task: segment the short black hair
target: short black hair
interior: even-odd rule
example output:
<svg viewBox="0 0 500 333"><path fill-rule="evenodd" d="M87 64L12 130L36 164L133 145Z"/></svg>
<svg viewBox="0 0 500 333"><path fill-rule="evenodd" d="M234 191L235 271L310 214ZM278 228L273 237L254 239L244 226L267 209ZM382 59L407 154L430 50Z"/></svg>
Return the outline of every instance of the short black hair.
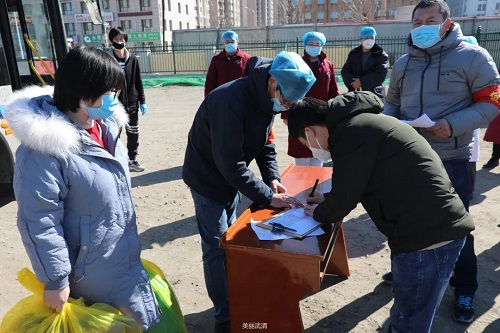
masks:
<svg viewBox="0 0 500 333"><path fill-rule="evenodd" d="M444 21L450 17L450 9L447 3L443 0L422 0L417 4L413 10L412 15L412 20L413 20L415 13L416 10L420 8L426 8L436 6L440 7L439 8L439 12L442 16Z"/></svg>
<svg viewBox="0 0 500 333"><path fill-rule="evenodd" d="M112 28L108 34L108 37L111 42L113 42L114 38L119 35L122 35L126 43L127 41L128 43L128 35L122 27L115 27L117 28Z"/></svg>
<svg viewBox="0 0 500 333"><path fill-rule="evenodd" d="M288 111L288 130L290 135L295 138L305 138L305 128L311 126L317 125L326 126L326 114L328 107L327 102L314 98L307 97L295 103Z"/></svg>
<svg viewBox="0 0 500 333"><path fill-rule="evenodd" d="M84 45L80 45L71 50L66 56L58 68L55 74L54 99L57 108L64 112L76 112L80 105L81 100L89 100L94 102L105 93L114 89L119 90L123 86L125 79L124 74L118 63L114 58L102 51Z"/></svg>

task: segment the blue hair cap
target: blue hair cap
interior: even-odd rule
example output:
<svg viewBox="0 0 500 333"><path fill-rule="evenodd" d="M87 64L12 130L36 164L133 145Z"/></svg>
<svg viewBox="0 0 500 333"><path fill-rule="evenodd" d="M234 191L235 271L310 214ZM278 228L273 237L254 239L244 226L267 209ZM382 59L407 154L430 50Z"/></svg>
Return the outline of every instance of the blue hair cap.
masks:
<svg viewBox="0 0 500 333"><path fill-rule="evenodd" d="M269 73L272 76L276 79L280 90L284 98L292 102L296 102L304 97L316 80L312 71L302 58L296 53L292 52L282 51L277 54L272 63Z"/></svg>
<svg viewBox="0 0 500 333"><path fill-rule="evenodd" d="M311 32L307 32L303 37L302 42L303 40L303 44L304 48L306 46L308 42L317 41L323 46L326 42L326 38L324 34L320 32L316 32L315 31Z"/></svg>
<svg viewBox="0 0 500 333"><path fill-rule="evenodd" d="M478 45L478 43L476 37L472 36L465 36L464 35L465 39L464 41L473 45Z"/></svg>
<svg viewBox="0 0 500 333"><path fill-rule="evenodd" d="M363 27L360 32L360 33L359 37L362 38L373 36L375 37L377 34L376 35L376 30L372 27Z"/></svg>
<svg viewBox="0 0 500 333"><path fill-rule="evenodd" d="M222 41L231 40L239 41L237 33L231 30L228 30L222 34Z"/></svg>

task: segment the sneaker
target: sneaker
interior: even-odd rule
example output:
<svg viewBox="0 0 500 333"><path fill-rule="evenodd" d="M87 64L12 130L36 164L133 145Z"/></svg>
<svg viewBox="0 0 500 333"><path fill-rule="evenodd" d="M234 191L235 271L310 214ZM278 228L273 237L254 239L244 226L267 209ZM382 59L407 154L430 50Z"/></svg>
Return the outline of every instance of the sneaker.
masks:
<svg viewBox="0 0 500 333"><path fill-rule="evenodd" d="M129 171L134 172L141 172L145 170L145 168L140 165L137 160L133 160L135 161L129 161Z"/></svg>
<svg viewBox="0 0 500 333"><path fill-rule="evenodd" d="M485 169L491 169L497 167L499 164L499 158L493 157L491 157L489 161L485 164L484 164L482 168Z"/></svg>
<svg viewBox="0 0 500 333"><path fill-rule="evenodd" d="M214 327L214 333L230 333L230 321L227 321L223 323L215 322Z"/></svg>
<svg viewBox="0 0 500 333"><path fill-rule="evenodd" d="M470 323L474 318L473 297L467 296L460 296L462 295L456 297L453 312L453 317L456 321L464 323Z"/></svg>
<svg viewBox="0 0 500 333"><path fill-rule="evenodd" d="M393 276L392 272L389 272L383 275L382 276L382 281L386 284L392 286L393 282Z"/></svg>

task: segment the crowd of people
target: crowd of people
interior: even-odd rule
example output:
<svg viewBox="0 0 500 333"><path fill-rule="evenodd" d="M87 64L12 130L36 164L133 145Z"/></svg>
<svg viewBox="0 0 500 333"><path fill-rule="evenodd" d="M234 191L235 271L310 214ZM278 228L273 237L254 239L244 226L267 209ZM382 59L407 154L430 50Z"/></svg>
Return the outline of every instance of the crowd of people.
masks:
<svg viewBox="0 0 500 333"><path fill-rule="evenodd" d="M388 91L383 84L389 70L389 56L377 42L377 31L369 25L360 29L358 46L351 50L340 74L349 92L340 95L334 65L323 50L327 37L313 30L302 37L304 54L282 51L272 59L252 56L239 48L239 35L231 30L222 33L223 50L213 57L206 78L205 97L196 114L188 135L182 177L191 192L201 242L203 269L207 291L214 307L214 333L230 332L230 312L224 249L219 248L218 239L234 223L241 194L260 207L284 208L301 205L281 183L273 132L274 119L278 114L289 129L288 152L297 165L319 166L332 161L336 171L332 177L334 192L312 194L303 210L319 222L340 221L360 202L380 231L387 237L391 253L391 269L382 279L392 286L394 303L390 311L389 332L430 332L434 316L449 283L454 289L453 319L469 324L473 319L478 270L474 246L474 223L468 209L471 191L470 153L475 129L488 126L484 139L494 144L491 158L482 168L489 169L500 165L499 105L500 74L488 51L463 36L460 26L451 20L449 7L444 0L422 0L413 9L407 53L393 64ZM18 205L18 228L37 278L45 284L44 302L59 313L70 297L83 297L88 303L107 302L135 320L145 331L161 321L157 303L140 258L140 247L129 174L146 170L137 160L139 143L139 112L145 116L147 109L138 60L126 47L127 33L119 26L108 33L113 47L107 52L80 45L71 50L57 70L54 89L32 87L16 93L4 114L21 143L16 153L14 188ZM426 114L435 124L427 128L413 128L404 122ZM248 166L253 159L259 165L260 178ZM126 148L118 137L124 127L127 138Z"/></svg>

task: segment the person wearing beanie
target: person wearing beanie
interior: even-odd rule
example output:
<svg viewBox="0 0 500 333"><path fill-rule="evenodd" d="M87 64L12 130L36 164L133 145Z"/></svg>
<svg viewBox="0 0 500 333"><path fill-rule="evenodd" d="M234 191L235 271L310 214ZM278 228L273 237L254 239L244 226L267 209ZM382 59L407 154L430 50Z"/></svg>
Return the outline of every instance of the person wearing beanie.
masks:
<svg viewBox="0 0 500 333"><path fill-rule="evenodd" d="M320 32L313 31L305 34L302 39L304 50L303 60L307 63L316 77L316 81L305 97L312 97L327 101L335 96L339 95L339 88L337 84L335 73L335 67L333 63L327 59L327 56L322 49L326 42L326 38L324 34ZM295 164L309 166L322 166L324 162L312 156L311 151L305 147L295 138L288 136L288 155L295 158ZM281 117L286 125L287 122L287 112L282 112Z"/></svg>
<svg viewBox="0 0 500 333"><path fill-rule="evenodd" d="M251 55L241 50L238 46L239 38L237 33L229 29L228 31L224 32L221 37L224 49L212 58L206 77L204 94L206 96L217 87L231 81L247 75L248 73L247 65Z"/></svg>
<svg viewBox="0 0 500 333"><path fill-rule="evenodd" d="M389 64L389 58L387 53L375 42L377 34L375 28L366 26L360 30L359 39L360 45L351 50L345 63L342 68L341 73L344 83L349 91L359 90L372 92L384 101L386 93L384 85L384 81L388 72Z"/></svg>
<svg viewBox="0 0 500 333"><path fill-rule="evenodd" d="M222 235L236 220L236 211L241 195L245 196L258 206L263 207L285 208L299 202L287 194L286 188L280 183L280 175L276 158L276 146L268 141L275 115L287 110L291 105L304 97L316 80L310 68L298 54L284 51L277 54L274 59L252 57L249 62L249 75L232 81L219 87L207 95L197 111L188 135L188 140L182 172L182 178L191 191L194 204L197 224L201 238L203 267L208 294L213 303L215 321L214 332L225 333L230 331L230 319L225 260L225 251L219 247L218 240ZM258 178L248 166L254 159L257 163L262 179Z"/></svg>
<svg viewBox="0 0 500 333"><path fill-rule="evenodd" d="M390 327L388 332L430 332L435 313L440 303L467 235L474 229L474 223L457 193L456 193L439 157L423 137L409 125L394 118L380 114L384 106L381 100L370 92L356 91L342 94L326 102L316 99L306 98L294 105L289 112L288 125L289 133L312 151L315 156L331 155L335 169L331 179L332 191L325 194L315 191L304 208L304 213L323 223L343 220L360 202L380 232L387 236L391 253L391 265L394 277L393 289L394 303L390 311Z"/></svg>

